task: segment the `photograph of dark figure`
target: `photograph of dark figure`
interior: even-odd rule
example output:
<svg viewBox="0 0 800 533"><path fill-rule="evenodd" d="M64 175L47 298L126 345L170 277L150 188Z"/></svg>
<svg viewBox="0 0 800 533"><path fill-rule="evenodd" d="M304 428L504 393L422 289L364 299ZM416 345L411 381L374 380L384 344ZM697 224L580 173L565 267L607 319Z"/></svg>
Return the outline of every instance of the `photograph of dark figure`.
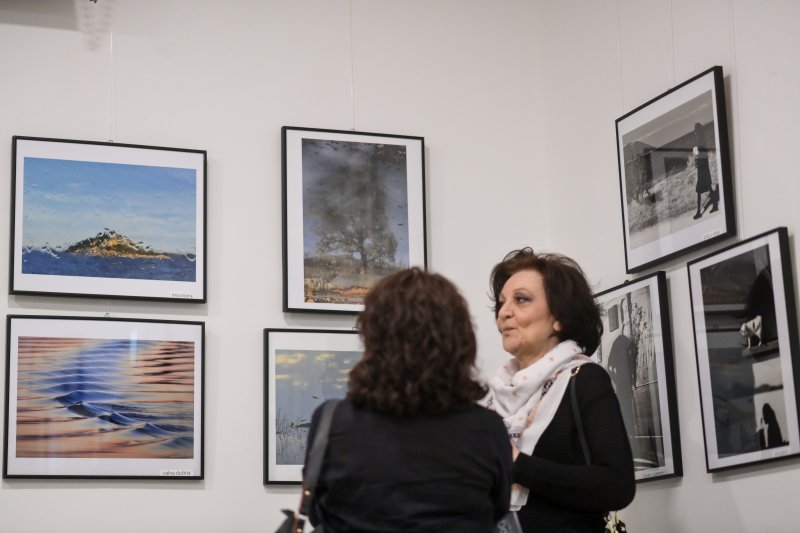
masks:
<svg viewBox="0 0 800 533"><path fill-rule="evenodd" d="M666 281L664 272L659 272L595 294L596 303L601 307L603 330L598 348L592 358L607 370L617 396L633 456L636 480L640 481L682 474L676 414L673 420L672 368L668 361L672 358L668 323L663 308L666 304Z"/></svg>
<svg viewBox="0 0 800 533"><path fill-rule="evenodd" d="M697 196L697 210L692 219L699 219L710 205L710 214L718 211L719 194L717 189L712 184L711 170L709 166L708 151L703 126L698 122L694 126L695 145L693 149L694 162L696 173L696 185L695 189ZM701 211L701 197L703 193L707 193L707 202Z"/></svg>
<svg viewBox="0 0 800 533"><path fill-rule="evenodd" d="M798 381L794 369L794 355L798 351L792 282L786 273L792 271L789 259L788 230L782 227L746 240L688 263L692 301L707 462L709 471L800 454L798 443L798 405L795 393Z"/></svg>
<svg viewBox="0 0 800 533"><path fill-rule="evenodd" d="M746 453L761 449L758 430L762 416L755 402L756 395L765 392L758 382L758 373L768 376L775 374L767 368L777 355L777 342L773 342L770 355L764 352L758 357L743 357L743 352L750 354L753 350L746 347L747 342L740 333L740 323L751 318L751 307L755 306L764 322L774 322L775 313L771 286L764 272L771 270L767 246L763 246L705 268L700 272L704 296L704 310L714 406L717 447L721 457ZM783 385L779 382L771 384L766 390L772 390Z"/></svg>
<svg viewBox="0 0 800 533"><path fill-rule="evenodd" d="M740 327L741 341L751 352L766 349L777 346L778 333L775 312L775 303L773 291L771 270L768 265L763 267L754 279L747 295L745 309L741 317L743 323Z"/></svg>
<svg viewBox="0 0 800 533"><path fill-rule="evenodd" d="M763 426L759 431L759 437L761 449L773 448L787 444L783 439L779 421L775 412L772 408L769 403L765 403L762 409L762 417L761 421Z"/></svg>
<svg viewBox="0 0 800 533"><path fill-rule="evenodd" d="M622 163L625 177L624 184L630 247L635 248L697 224L697 220L719 212L719 154L715 139L712 94L708 92L700 95L666 114L623 135Z"/></svg>
<svg viewBox="0 0 800 533"><path fill-rule="evenodd" d="M616 121L616 139L626 264L626 272L632 273L671 257L709 243L721 240L735 233L735 216L729 155L724 83L721 67L715 66L630 111Z"/></svg>
<svg viewBox="0 0 800 533"><path fill-rule="evenodd" d="M635 434L633 395L633 385L635 380L631 366L631 360L633 345L630 337L631 331L631 320L625 318L625 300L619 304L620 319L622 330L612 344L609 350L606 368L611 378L614 389L618 398L623 419L629 436Z"/></svg>

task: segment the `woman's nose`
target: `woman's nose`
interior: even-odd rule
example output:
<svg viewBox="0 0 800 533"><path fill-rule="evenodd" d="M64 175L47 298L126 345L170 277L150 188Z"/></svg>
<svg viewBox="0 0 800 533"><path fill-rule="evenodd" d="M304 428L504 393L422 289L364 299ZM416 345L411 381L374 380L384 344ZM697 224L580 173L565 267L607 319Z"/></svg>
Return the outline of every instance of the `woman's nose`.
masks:
<svg viewBox="0 0 800 533"><path fill-rule="evenodd" d="M506 303L508 302L503 302L505 303L502 303L498 312L498 320L510 316L511 312L511 307Z"/></svg>

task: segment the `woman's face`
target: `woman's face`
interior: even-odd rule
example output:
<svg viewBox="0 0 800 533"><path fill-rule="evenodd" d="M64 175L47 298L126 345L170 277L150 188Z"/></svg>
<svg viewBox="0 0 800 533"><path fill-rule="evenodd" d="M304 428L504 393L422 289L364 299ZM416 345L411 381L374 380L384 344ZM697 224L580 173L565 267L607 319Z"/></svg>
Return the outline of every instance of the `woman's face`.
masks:
<svg viewBox="0 0 800 533"><path fill-rule="evenodd" d="M556 333L561 327L551 314L546 297L543 276L536 270L523 270L512 275L504 285L498 298L500 306L496 321L502 337L503 349L518 360L522 368L526 367L559 343Z"/></svg>

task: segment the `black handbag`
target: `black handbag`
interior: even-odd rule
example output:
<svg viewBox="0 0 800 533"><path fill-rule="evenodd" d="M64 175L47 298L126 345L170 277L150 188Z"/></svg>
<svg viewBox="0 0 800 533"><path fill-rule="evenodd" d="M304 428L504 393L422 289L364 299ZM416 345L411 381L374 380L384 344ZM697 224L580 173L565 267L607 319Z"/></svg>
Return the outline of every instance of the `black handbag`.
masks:
<svg viewBox="0 0 800 533"><path fill-rule="evenodd" d="M578 435L586 465L591 465L591 455L583 428L581 416L576 394L572 378L569 383L571 405ZM613 511L606 514L604 518L605 526L604 533L627 533L627 529L625 524L619 517L617 512ZM572 370L571 378L576 375L580 369L580 365Z"/></svg>
<svg viewBox="0 0 800 533"><path fill-rule="evenodd" d="M331 424L336 407L342 400L327 400L323 405L314 439L310 446L304 470L300 503L297 511L281 509L286 516L284 521L278 528L275 533L303 533L306 519L309 515L317 485L318 478L323 462L329 436ZM323 531L321 527L317 527L314 531L318 533Z"/></svg>

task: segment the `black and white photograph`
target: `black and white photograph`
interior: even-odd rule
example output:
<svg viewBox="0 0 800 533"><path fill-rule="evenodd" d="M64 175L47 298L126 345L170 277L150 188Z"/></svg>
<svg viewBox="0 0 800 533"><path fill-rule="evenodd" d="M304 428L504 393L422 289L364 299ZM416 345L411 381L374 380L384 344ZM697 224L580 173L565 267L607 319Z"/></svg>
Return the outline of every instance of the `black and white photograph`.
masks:
<svg viewBox="0 0 800 533"><path fill-rule="evenodd" d="M354 314L362 310L365 293L380 279L405 267L426 267L424 177L424 140L420 137L347 131L300 128L284 126L282 130L283 148L284 233L284 310Z"/></svg>
<svg viewBox="0 0 800 533"><path fill-rule="evenodd" d="M800 435L798 428L797 326L788 232L781 227L688 263L699 383L708 472L796 455L800 452Z"/></svg>
<svg viewBox="0 0 800 533"><path fill-rule="evenodd" d="M633 453L636 481L644 481L682 475L682 467L677 410L674 386L674 371L665 274L660 271L599 293L595 297L603 312L604 331L595 357L596 361L608 371L617 396Z"/></svg>
<svg viewBox="0 0 800 533"><path fill-rule="evenodd" d="M729 156L722 67L713 67L628 113L616 121L619 173L627 272L635 272L677 255L722 239L735 233L735 226Z"/></svg>

